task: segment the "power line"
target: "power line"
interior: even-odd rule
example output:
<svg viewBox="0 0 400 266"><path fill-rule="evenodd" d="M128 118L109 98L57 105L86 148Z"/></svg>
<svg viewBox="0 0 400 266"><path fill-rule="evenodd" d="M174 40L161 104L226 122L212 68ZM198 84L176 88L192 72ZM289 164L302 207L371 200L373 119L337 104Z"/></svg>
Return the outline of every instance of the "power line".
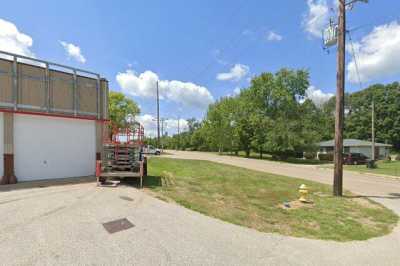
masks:
<svg viewBox="0 0 400 266"><path fill-rule="evenodd" d="M245 28L246 29L250 25L250 21L248 18L246 22L245 20L245 24L242 28L238 34L237 33L232 36L232 38L228 39L226 43L223 48L219 50L221 54L236 47L245 36L245 34L243 34ZM200 70L196 75L192 76L191 80L194 80L200 77L209 70L212 65L216 64L214 57L209 63L205 65L205 67ZM245 2L241 3L244 4L244 3Z"/></svg>
<svg viewBox="0 0 400 266"><path fill-rule="evenodd" d="M385 18L375 19L374 22L372 22L366 23L348 30L346 31L349 32L354 32L367 27L371 26L375 26L378 24L386 24L391 22L400 20L400 17L396 16L389 16L389 19L388 16L385 16Z"/></svg>
<svg viewBox="0 0 400 266"><path fill-rule="evenodd" d="M352 52L352 54L355 66L356 72L358 78L360 89L363 89L363 87L359 72L359 68L357 60L357 57L355 52L354 45L351 35L350 31L347 31L349 38L351 48Z"/></svg>
<svg viewBox="0 0 400 266"><path fill-rule="evenodd" d="M228 16L228 18L225 22L223 26L223 28L227 27L233 19L239 10L241 10L241 9L245 2L243 0L237 7L233 9L233 10ZM199 73L200 72L195 73L195 71L192 71L192 64L187 64L185 68L184 69L192 73L192 78L197 76ZM212 46L210 47L214 47L217 42L217 38L214 38L212 42ZM205 67L205 69L209 67L210 63Z"/></svg>
<svg viewBox="0 0 400 266"><path fill-rule="evenodd" d="M248 52L250 48L253 44L253 42L251 43L245 47L239 50L235 53L233 55L231 61L233 62L237 62L239 58L247 52ZM203 83L205 85L207 85L210 80L216 77L214 76L210 76L204 80ZM260 32L258 31L254 34L258 34ZM218 69L220 69L219 67Z"/></svg>

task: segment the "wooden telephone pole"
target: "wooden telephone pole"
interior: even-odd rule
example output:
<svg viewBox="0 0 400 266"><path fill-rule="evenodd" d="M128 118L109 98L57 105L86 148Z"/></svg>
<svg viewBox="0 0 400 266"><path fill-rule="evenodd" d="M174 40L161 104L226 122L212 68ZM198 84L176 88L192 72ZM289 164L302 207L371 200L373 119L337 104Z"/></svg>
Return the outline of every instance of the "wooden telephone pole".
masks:
<svg viewBox="0 0 400 266"><path fill-rule="evenodd" d="M159 107L159 84L158 80L156 85L157 95L156 93L157 101L157 148L160 148L160 124Z"/></svg>
<svg viewBox="0 0 400 266"><path fill-rule="evenodd" d="M372 161L374 161L376 160L375 155L375 103L373 99L372 104L372 116L371 123L372 123L371 127L372 143L372 148L371 146L372 152L371 156Z"/></svg>
<svg viewBox="0 0 400 266"><path fill-rule="evenodd" d="M343 136L344 114L344 99L345 77L345 65L346 23L346 5L345 0L339 0L339 7L338 30L338 43L337 66L337 78L336 101L335 124L335 140L334 163L335 164L334 173L333 192L334 196L342 196L343 192Z"/></svg>
<svg viewBox="0 0 400 266"><path fill-rule="evenodd" d="M335 164L334 173L333 192L334 196L343 196L343 138L344 116L344 102L345 80L345 56L346 34L346 7L352 8L356 2L361 2L368 3L368 0L353 0L346 3L346 0L338 0L339 2L338 8L339 12L338 20L337 43L338 47L337 62L337 79L336 100L335 123L335 140L334 163Z"/></svg>
<svg viewBox="0 0 400 266"><path fill-rule="evenodd" d="M178 151L180 148L180 116L178 116Z"/></svg>

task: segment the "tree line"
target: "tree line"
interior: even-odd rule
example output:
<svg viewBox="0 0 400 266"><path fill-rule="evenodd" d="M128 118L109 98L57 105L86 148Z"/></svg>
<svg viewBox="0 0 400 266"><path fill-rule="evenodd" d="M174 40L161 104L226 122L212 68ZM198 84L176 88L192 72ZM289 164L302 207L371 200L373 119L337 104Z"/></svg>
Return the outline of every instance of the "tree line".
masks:
<svg viewBox="0 0 400 266"><path fill-rule="evenodd" d="M170 136L163 136L162 141L164 148L190 150L228 152L237 153L243 150L248 157L251 151L258 153L261 158L265 152L282 159L293 156L302 156L304 152L316 153L320 141L334 139L335 107L335 96L319 106L306 97L306 91L309 86L309 73L304 70L297 70L283 69L275 73L264 73L253 78L249 87L241 90L238 95L223 97L209 106L205 118L201 121L194 119L188 119L189 130L178 135ZM377 84L360 91L345 94L345 120L344 137L365 140L371 140L371 104L375 101L375 119L376 141L393 145L396 150L400 150L400 89L399 82L386 85Z"/></svg>
<svg viewBox="0 0 400 266"><path fill-rule="evenodd" d="M327 102L317 105L305 95L310 84L308 71L304 70L282 69L275 73L263 73L253 78L248 88L244 88L236 95L223 97L209 106L204 119L200 121L194 118L188 119L188 131L170 136L162 136L162 143L165 149L174 149L239 153L243 150L248 157L251 152L257 152L261 158L266 153L281 158L296 156L302 156L304 152L317 152L319 141L334 139L335 103L335 97L330 98ZM393 145L396 150L400 150L400 86L398 82L385 85L377 84L360 91L345 94L345 120L344 137L365 140L371 140L371 103L375 102L375 119L376 141ZM140 111L136 104L121 93L111 92L110 99L110 118L120 124L127 114L133 113L137 115ZM148 138L145 143L157 146L157 140L153 138Z"/></svg>

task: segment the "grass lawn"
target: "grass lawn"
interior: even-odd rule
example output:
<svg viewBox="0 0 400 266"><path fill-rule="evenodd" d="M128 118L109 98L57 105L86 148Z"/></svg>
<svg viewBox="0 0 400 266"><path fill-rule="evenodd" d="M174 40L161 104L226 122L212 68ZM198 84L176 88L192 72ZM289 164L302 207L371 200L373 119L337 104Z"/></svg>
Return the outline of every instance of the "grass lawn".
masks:
<svg viewBox="0 0 400 266"><path fill-rule="evenodd" d="M173 201L188 208L225 221L255 229L264 232L274 232L286 235L318 239L326 239L340 241L363 240L389 233L398 221L398 217L391 211L378 204L363 198L348 195L342 199L331 196L331 187L323 184L294 178L284 177L206 161L194 160L183 160L163 158L150 158L149 163L149 176L144 183L158 198L168 201ZM297 189L303 183L310 187L312 191L310 197L314 204L303 207L286 209L282 208L282 203L295 201L298 197ZM173 183L169 186L160 186L160 176L164 170L173 174Z"/></svg>
<svg viewBox="0 0 400 266"><path fill-rule="evenodd" d="M377 164L378 168L374 169L370 169L368 168L364 165L346 165L345 168L347 170L360 172L364 172L376 174L390 175L393 176L400 176L400 161L394 161L390 162L382 161L378 161Z"/></svg>

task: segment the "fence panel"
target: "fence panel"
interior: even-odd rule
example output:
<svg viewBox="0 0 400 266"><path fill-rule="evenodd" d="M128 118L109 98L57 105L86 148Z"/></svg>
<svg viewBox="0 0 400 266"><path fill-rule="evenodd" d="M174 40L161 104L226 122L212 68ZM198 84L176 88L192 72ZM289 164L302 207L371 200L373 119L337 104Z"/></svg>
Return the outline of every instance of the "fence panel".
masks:
<svg viewBox="0 0 400 266"><path fill-rule="evenodd" d="M12 62L4 60L0 60L0 107L7 107L12 106L13 100L12 95Z"/></svg>
<svg viewBox="0 0 400 266"><path fill-rule="evenodd" d="M45 69L41 67L22 64L18 63L18 106L24 109L45 110L46 108L46 94L45 73Z"/></svg>
<svg viewBox="0 0 400 266"><path fill-rule="evenodd" d="M73 81L74 83L73 75L71 74L51 70L50 73L50 90L51 106L51 110L56 112L67 113L73 113L74 109L73 96L74 86Z"/></svg>
<svg viewBox="0 0 400 266"><path fill-rule="evenodd" d="M96 114L97 112L97 81L94 79L79 76L77 79L78 88L79 106L79 113L86 115L91 114Z"/></svg>

